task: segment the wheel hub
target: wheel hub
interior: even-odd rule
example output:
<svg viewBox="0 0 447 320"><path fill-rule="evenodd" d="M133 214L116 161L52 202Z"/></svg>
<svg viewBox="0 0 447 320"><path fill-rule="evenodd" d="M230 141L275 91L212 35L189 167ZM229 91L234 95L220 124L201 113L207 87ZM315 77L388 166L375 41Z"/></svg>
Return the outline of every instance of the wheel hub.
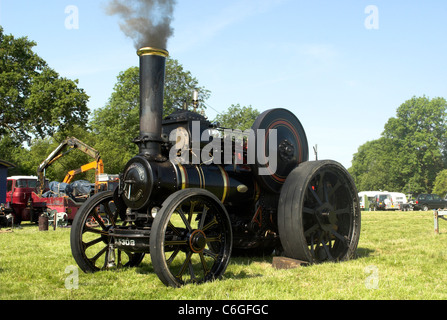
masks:
<svg viewBox="0 0 447 320"><path fill-rule="evenodd" d="M315 211L317 215L322 217L327 216L331 215L330 214L334 209L332 205L328 202L325 202L319 207L315 209Z"/></svg>
<svg viewBox="0 0 447 320"><path fill-rule="evenodd" d="M198 253L202 252L205 248L206 244L206 236L202 230L196 230L191 233L191 234L189 238L189 244L190 248L193 252Z"/></svg>
<svg viewBox="0 0 447 320"><path fill-rule="evenodd" d="M280 143L278 148L280 153L281 158L286 161L290 161L292 160L294 155L295 149L292 143L286 139Z"/></svg>

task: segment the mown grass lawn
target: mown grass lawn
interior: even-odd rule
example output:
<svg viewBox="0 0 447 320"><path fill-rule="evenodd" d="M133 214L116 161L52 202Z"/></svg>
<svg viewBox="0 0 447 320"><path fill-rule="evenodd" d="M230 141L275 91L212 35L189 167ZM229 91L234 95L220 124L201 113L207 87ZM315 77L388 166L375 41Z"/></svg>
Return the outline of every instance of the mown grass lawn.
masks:
<svg viewBox="0 0 447 320"><path fill-rule="evenodd" d="M447 282L445 278L447 267L447 221L440 220L440 235L434 235L433 212L362 212L362 228L357 258L346 262L315 265L289 270L277 270L271 266L273 257L243 258L232 258L223 279L201 285L190 285L177 289L165 287L154 273L148 255L139 267L120 270L85 274L79 270L77 289L73 287L73 278L78 270L71 254L69 239L70 228L39 232L36 224L25 224L12 232L0 233L0 300L11 299L45 300L49 299L102 300L112 299L151 300L187 299L200 300L241 300L344 299L447 299Z"/></svg>

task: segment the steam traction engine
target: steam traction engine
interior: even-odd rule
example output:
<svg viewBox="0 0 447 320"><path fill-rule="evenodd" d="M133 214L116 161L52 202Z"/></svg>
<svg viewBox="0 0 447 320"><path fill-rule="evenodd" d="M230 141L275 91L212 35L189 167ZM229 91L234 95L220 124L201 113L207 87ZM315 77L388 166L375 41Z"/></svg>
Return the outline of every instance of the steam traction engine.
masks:
<svg viewBox="0 0 447 320"><path fill-rule="evenodd" d="M298 119L286 109L271 109L259 115L252 127L251 133L241 148L230 141L230 162L223 155L229 152L223 143L204 144L203 138L217 129L200 114L186 110L179 110L162 119L165 66L168 51L152 48L143 48L138 51L140 59L140 135L135 141L139 147L139 153L127 163L121 176L120 185L114 191L99 193L86 201L76 215L71 232L72 255L84 273L124 266L136 267L149 252L154 270L164 284L177 287L187 283L199 283L216 279L224 273L232 254L271 254L274 250L286 256L315 263L346 260L353 256L357 247L360 231L360 212L357 191L350 174L338 163L333 161L308 161L308 146L305 132ZM251 157L248 146L254 147L256 157Z"/></svg>

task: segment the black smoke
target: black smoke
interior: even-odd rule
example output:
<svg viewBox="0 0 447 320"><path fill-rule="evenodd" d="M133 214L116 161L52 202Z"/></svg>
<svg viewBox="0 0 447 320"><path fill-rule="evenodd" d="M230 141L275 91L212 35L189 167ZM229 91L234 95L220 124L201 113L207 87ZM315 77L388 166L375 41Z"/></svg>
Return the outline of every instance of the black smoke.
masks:
<svg viewBox="0 0 447 320"><path fill-rule="evenodd" d="M163 49L167 49L167 42L169 37L173 35L173 29L170 24L173 18L173 13L176 0L113 0L106 6L106 13L109 15L119 15L123 21L120 25L121 30L129 37L133 39L135 44L136 49L149 46Z"/></svg>

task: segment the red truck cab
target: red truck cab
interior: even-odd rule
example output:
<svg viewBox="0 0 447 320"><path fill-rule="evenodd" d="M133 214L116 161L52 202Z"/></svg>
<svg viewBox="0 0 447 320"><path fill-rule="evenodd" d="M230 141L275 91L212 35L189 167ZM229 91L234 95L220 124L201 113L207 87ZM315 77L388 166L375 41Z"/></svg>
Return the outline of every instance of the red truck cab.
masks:
<svg viewBox="0 0 447 320"><path fill-rule="evenodd" d="M37 185L37 176L13 176L7 178L7 186L6 201L8 206L13 210L12 214L14 215L14 223L18 224L22 221L30 221L37 222L38 216L34 216L33 211L29 206L29 201Z"/></svg>

